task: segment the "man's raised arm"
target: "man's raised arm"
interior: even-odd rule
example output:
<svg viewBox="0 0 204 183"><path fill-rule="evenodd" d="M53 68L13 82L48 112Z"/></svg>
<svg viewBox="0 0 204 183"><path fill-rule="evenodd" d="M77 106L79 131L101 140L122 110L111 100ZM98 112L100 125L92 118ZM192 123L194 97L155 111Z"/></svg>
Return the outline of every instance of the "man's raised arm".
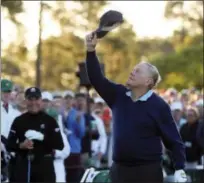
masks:
<svg viewBox="0 0 204 183"><path fill-rule="evenodd" d="M100 66L100 64L98 58L97 59L95 48L97 43L97 39L96 34L92 33L88 35L87 34L85 42L87 53L86 58L87 74L88 72L89 79L91 83L95 89L99 94L106 102L110 107L113 105L116 97L117 85L106 78L104 76L102 73Z"/></svg>

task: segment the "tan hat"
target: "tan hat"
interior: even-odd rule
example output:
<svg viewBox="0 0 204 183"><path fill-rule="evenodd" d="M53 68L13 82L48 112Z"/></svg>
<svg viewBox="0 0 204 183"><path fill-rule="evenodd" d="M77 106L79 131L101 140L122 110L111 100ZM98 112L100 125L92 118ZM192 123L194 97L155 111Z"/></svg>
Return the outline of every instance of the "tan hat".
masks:
<svg viewBox="0 0 204 183"><path fill-rule="evenodd" d="M177 101L178 102L173 102L170 107L172 111L177 110L183 110L183 106L181 102Z"/></svg>
<svg viewBox="0 0 204 183"><path fill-rule="evenodd" d="M53 97L51 93L46 91L45 91L43 92L42 93L42 100L47 100L52 101L53 99Z"/></svg>
<svg viewBox="0 0 204 183"><path fill-rule="evenodd" d="M100 97L98 97L94 99L95 104L96 103L100 103L104 104L106 102Z"/></svg>

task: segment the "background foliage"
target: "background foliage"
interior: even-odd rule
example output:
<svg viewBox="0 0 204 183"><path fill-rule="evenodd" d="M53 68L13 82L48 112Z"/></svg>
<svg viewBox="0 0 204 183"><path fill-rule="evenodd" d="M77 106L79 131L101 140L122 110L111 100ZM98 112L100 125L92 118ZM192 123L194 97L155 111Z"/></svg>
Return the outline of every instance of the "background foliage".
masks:
<svg viewBox="0 0 204 183"><path fill-rule="evenodd" d="M203 1L194 1L191 11L185 11L184 6L184 1L168 1L166 5L164 16L168 19L179 19L183 21L182 25L174 32L173 36L164 39L160 38L152 38L138 39L136 34L133 30L132 25L126 21L121 28L121 29L108 35L105 39L101 40L98 50L98 54L101 62L105 63L105 73L108 78L116 82L124 83L134 65L138 63L145 56L147 59L158 67L161 73L163 80L159 86L160 88L173 87L180 89L194 86L198 88L203 88ZM71 11L67 10L63 1L56 1L54 6L50 6L47 2L43 2L43 13L49 13L52 17L56 24L60 26L61 34L57 37L52 36L47 39L42 41L42 63L41 67L42 75L42 89L53 90L76 89L78 85L78 80L75 74L79 62L84 61L85 57L84 42L82 38L77 34L75 30L80 30L85 31L96 28L99 17L103 9L108 3L108 1L97 1L93 2L87 1L76 1L77 7ZM8 47L3 50L2 61L2 77L10 78L15 82L24 86L35 84L35 59L28 50L23 39L23 26L17 16L24 13L23 5L23 1L10 1L2 0L1 9L8 12L8 17L16 26L19 31L19 36L21 41L12 42ZM76 18L80 19L84 23L76 24Z"/></svg>

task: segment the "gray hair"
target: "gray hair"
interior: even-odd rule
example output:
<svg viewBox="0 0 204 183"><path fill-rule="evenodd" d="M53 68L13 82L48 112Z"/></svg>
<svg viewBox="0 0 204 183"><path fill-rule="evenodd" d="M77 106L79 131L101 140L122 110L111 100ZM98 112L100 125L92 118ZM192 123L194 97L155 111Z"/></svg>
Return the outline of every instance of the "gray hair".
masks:
<svg viewBox="0 0 204 183"><path fill-rule="evenodd" d="M161 80L161 76L157 68L157 67L152 64L148 63L150 62L142 61L143 62L139 62L144 64L148 67L149 71L149 72L153 81L153 82L154 83L150 84L149 88L151 89L157 86Z"/></svg>

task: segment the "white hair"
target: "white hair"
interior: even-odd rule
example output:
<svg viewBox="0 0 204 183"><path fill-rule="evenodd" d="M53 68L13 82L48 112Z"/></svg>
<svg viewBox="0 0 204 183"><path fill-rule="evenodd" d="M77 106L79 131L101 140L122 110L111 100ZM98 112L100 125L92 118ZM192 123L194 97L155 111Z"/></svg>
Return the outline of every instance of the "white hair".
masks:
<svg viewBox="0 0 204 183"><path fill-rule="evenodd" d="M157 86L161 80L161 76L157 68L157 67L152 64L148 63L150 62L142 61L143 62L139 62L146 65L149 70L149 72L153 81L153 83L149 85L150 89L151 89Z"/></svg>

